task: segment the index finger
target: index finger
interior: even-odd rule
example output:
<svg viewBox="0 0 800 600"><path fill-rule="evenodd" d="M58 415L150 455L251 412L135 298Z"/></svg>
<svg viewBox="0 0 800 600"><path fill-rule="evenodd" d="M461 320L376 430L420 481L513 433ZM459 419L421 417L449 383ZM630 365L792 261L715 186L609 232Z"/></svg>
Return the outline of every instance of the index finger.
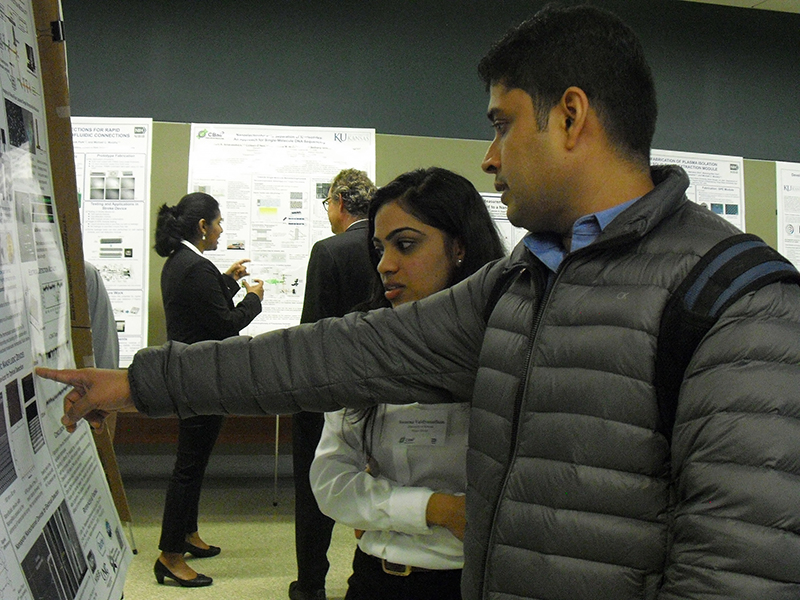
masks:
<svg viewBox="0 0 800 600"><path fill-rule="evenodd" d="M36 367L35 372L38 376L58 382L75 386L80 383L80 374L79 370L73 369L67 369L61 370L44 367Z"/></svg>

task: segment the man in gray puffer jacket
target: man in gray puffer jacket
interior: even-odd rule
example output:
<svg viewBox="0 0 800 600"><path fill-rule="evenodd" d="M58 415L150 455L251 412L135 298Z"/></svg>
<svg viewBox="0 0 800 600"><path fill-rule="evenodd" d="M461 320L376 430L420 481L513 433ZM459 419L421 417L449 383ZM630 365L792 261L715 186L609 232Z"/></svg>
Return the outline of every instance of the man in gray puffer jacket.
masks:
<svg viewBox="0 0 800 600"><path fill-rule="evenodd" d="M186 346L174 343L138 352L129 372L39 370L40 374L76 386L66 397L64 424L72 429L81 417L98 424L106 411L133 406L149 415L287 412L368 406L377 399L442 402L442 390L456 401L472 401L463 594L467 600L745 599L780 600L800 597L800 287L777 282L733 303L700 343L684 376L671 441L661 432L653 380L660 319L667 299L706 250L735 232L729 224L685 199L688 177L676 167L649 169L649 150L656 118L654 85L637 38L616 17L592 7L548 8L501 39L481 62L480 71L490 90L489 116L497 133L484 160L484 170L493 174L512 222L532 232L508 258L490 265L460 284L417 303L262 335ZM498 298L495 292L503 281L511 282Z"/></svg>

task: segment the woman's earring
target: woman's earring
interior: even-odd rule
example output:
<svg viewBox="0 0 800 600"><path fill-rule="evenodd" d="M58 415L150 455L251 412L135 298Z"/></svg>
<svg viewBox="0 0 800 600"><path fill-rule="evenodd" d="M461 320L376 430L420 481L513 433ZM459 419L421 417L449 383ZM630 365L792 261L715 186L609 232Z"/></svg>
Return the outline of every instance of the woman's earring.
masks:
<svg viewBox="0 0 800 600"><path fill-rule="evenodd" d="M202 239L204 241L206 240L206 236L207 235L203 234Z"/></svg>
<svg viewBox="0 0 800 600"><path fill-rule="evenodd" d="M463 261L460 257L458 260L457 258L457 266L461 266L461 265Z"/></svg>

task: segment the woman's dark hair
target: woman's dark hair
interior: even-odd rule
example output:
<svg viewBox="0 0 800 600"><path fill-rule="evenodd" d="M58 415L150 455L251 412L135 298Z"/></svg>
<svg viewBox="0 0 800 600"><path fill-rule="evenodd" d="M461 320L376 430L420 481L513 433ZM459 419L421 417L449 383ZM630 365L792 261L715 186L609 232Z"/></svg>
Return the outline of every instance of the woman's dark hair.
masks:
<svg viewBox="0 0 800 600"><path fill-rule="evenodd" d="M375 232L375 221L378 211L387 204L395 202L418 220L445 233L450 244L459 241L465 253L461 263L455 269L447 286L451 286L471 275L487 263L504 256L505 250L495 225L481 196L469 180L451 171L436 166L425 169L419 169L402 174L386 185L377 190L370 203L368 216L369 222L370 257L375 268L375 292L371 300L358 308L362 310L389 306L383 295L383 287L376 269L381 257L371 242ZM369 456L373 432L374 418L376 410L372 407L364 410L354 411L345 411L345 418L353 424L365 420L362 441L363 450Z"/></svg>
<svg viewBox="0 0 800 600"><path fill-rule="evenodd" d="M209 224L220 215L219 205L216 199L208 194L200 192L196 192L185 195L175 206L162 205L158 212L155 239L155 250L161 257L167 257L180 247L182 240L194 242L200 237L199 221L204 218Z"/></svg>
<svg viewBox="0 0 800 600"><path fill-rule="evenodd" d="M447 286L452 286L475 272L485 264L505 255L504 247L483 199L470 181L462 176L443 168L432 167L425 169L418 169L402 174L375 192L369 207L369 241L373 238L375 231L375 219L378 211L387 204L395 201L407 212L420 221L445 233L450 243L459 241L465 253L462 262L455 270ZM388 305L383 296L383 287L376 269L381 257L370 241L370 257L375 268L375 292L368 305L360 308L375 308Z"/></svg>

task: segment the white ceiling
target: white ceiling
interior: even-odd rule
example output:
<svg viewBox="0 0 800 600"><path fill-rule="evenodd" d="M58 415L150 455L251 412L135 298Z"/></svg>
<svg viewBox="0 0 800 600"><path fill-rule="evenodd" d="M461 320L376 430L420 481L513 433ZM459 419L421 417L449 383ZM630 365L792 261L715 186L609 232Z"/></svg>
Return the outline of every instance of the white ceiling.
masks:
<svg viewBox="0 0 800 600"><path fill-rule="evenodd" d="M736 7L768 10L800 14L800 0L685 0L696 2Z"/></svg>

